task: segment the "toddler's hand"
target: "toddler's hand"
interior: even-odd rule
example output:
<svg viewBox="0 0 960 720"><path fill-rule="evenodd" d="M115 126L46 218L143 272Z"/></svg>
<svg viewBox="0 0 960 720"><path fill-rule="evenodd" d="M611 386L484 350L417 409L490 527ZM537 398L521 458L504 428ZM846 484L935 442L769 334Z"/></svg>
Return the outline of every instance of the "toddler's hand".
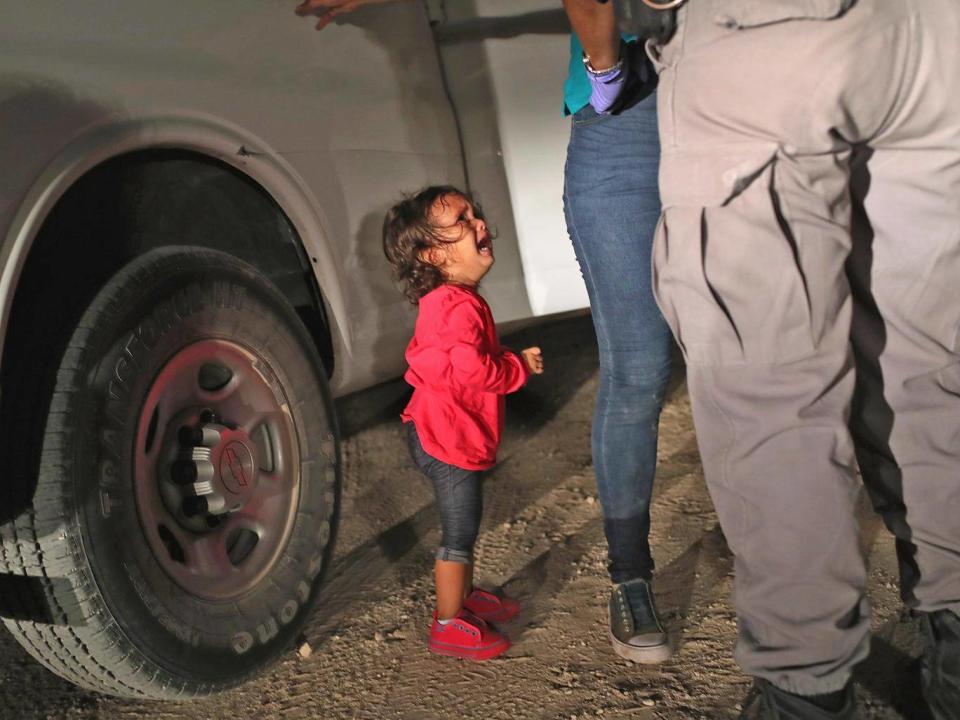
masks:
<svg viewBox="0 0 960 720"><path fill-rule="evenodd" d="M521 351L521 356L525 362L529 370L533 374L543 374L543 361L541 351L539 347L531 347Z"/></svg>

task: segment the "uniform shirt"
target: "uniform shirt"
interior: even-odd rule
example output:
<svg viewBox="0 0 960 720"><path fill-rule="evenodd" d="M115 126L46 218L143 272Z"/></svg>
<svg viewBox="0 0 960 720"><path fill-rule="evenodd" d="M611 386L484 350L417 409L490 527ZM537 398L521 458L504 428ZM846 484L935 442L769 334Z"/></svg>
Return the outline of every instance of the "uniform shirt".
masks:
<svg viewBox="0 0 960 720"><path fill-rule="evenodd" d="M414 336L405 353L409 367L404 379L415 388L413 396L401 416L404 421L414 421L424 451L439 460L468 470L482 470L494 465L504 423L504 395L522 388L528 377L528 370L521 356L500 347L491 311L485 300L472 289L460 285L446 284L435 289L420 299Z"/></svg>

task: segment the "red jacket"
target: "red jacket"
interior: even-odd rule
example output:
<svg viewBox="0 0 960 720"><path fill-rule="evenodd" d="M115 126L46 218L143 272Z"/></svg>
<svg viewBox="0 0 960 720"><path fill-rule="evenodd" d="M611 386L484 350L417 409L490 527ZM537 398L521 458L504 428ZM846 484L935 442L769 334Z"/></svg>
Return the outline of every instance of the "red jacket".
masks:
<svg viewBox="0 0 960 720"><path fill-rule="evenodd" d="M491 311L482 297L465 286L449 284L440 286L421 298L414 336L405 352L409 367L404 379L415 388L413 396L401 416L403 420L414 422L423 448L428 454L446 463L470 470L481 470L494 466L504 422L504 395L520 389L528 379L527 365L519 355L500 347Z"/></svg>

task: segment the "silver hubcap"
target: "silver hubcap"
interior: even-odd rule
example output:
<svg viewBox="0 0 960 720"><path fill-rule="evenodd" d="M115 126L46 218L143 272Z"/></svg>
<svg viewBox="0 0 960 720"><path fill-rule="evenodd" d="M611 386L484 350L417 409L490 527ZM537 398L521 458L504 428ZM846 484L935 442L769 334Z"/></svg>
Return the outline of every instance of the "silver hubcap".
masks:
<svg viewBox="0 0 960 720"><path fill-rule="evenodd" d="M279 560L294 523L299 496L299 446L288 402L278 378L260 356L233 342L210 339L187 346L168 361L150 388L137 428L134 475L138 510L151 550L167 574L187 592L204 599L222 601L238 597L260 582Z"/></svg>

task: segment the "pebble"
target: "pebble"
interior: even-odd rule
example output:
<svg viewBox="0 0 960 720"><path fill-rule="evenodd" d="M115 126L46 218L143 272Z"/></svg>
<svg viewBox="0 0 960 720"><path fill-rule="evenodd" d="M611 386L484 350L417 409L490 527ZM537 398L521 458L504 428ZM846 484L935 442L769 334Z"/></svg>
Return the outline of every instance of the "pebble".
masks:
<svg viewBox="0 0 960 720"><path fill-rule="evenodd" d="M642 700L642 704L647 707L651 707L655 706L656 702L652 699L651 698L647 698Z"/></svg>
<svg viewBox="0 0 960 720"><path fill-rule="evenodd" d="M385 641L385 635L380 631L376 631L373 638L376 642L381 643Z"/></svg>
<svg viewBox="0 0 960 720"><path fill-rule="evenodd" d="M304 641L298 648L298 653L301 658L306 659L311 656L313 651L311 646L308 642Z"/></svg>
<svg viewBox="0 0 960 720"><path fill-rule="evenodd" d="M596 503L596 498L592 496L588 496L584 499L588 505L592 505Z"/></svg>

